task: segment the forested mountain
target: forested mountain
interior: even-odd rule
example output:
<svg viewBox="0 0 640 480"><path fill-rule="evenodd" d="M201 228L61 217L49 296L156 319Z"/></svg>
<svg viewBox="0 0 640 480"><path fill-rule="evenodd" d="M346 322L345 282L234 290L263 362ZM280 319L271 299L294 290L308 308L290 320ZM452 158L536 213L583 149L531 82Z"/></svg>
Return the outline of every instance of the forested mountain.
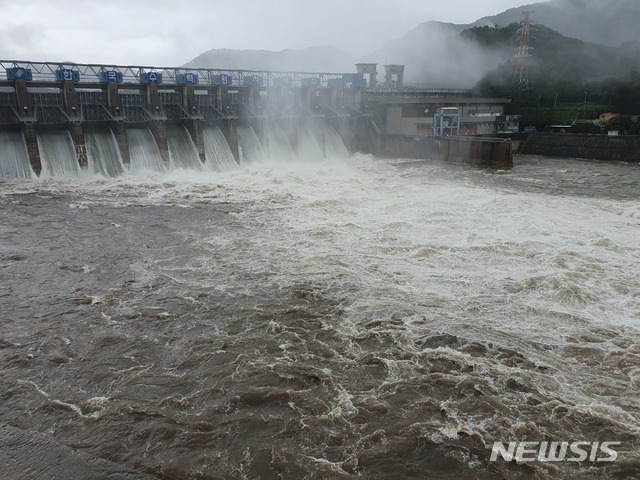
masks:
<svg viewBox="0 0 640 480"><path fill-rule="evenodd" d="M640 113L639 87L640 57L637 52L639 45L635 43L629 43L617 48L593 44L567 37L539 24L532 34L531 44L533 57L529 59L529 76L530 90L540 102L543 96L547 101L553 97L554 103L571 101L576 102L587 100L609 105L624 113ZM485 75L475 88L478 95L509 97L513 97L513 65L511 57L504 62L496 69ZM493 49L497 45L513 44L513 40L517 35L518 24L514 24L501 28L477 27L464 31L461 35Z"/></svg>
<svg viewBox="0 0 640 480"><path fill-rule="evenodd" d="M549 1L533 3L510 9L497 15L482 18L470 26L504 26L520 21L523 11L531 11L535 22L560 32L566 36L597 44L617 47L629 42L640 42L640 30L638 26L640 19L640 1L636 0L553 0Z"/></svg>

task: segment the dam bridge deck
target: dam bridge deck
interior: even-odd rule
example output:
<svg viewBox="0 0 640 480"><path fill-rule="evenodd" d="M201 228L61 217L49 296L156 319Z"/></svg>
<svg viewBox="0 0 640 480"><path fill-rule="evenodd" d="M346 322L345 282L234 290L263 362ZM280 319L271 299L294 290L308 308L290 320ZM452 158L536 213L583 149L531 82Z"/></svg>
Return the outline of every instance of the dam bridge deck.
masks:
<svg viewBox="0 0 640 480"><path fill-rule="evenodd" d="M364 100L362 79L355 74L289 72L128 66L0 60L0 70L6 71L6 80L0 80L0 124L36 123L40 125L59 124L70 122L103 122L107 121L138 122L169 120L215 120L226 117L341 115L361 112Z"/></svg>

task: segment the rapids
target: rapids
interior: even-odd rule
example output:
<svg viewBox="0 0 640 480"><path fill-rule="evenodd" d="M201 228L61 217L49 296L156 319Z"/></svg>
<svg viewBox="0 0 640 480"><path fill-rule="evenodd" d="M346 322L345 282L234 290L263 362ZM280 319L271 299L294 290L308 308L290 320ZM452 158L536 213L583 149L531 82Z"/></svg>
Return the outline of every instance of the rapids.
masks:
<svg viewBox="0 0 640 480"><path fill-rule="evenodd" d="M0 423L45 434L47 438L165 479L401 479L640 478L640 207L638 166L519 156L512 172L494 172L427 162L375 158L357 154L346 159L297 162L258 161L220 172L177 170L114 178L68 177L0 183L0 397ZM621 441L615 462L489 462L493 441Z"/></svg>

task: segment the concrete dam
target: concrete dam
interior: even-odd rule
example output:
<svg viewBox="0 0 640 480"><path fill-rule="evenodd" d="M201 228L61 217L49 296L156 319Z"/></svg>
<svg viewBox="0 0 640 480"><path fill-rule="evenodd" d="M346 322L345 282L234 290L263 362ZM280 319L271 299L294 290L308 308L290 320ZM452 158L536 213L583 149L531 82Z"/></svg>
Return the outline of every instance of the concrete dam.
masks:
<svg viewBox="0 0 640 480"><path fill-rule="evenodd" d="M409 135L390 135L380 130L371 114L373 100L363 74L242 71L0 61L7 80L0 80L0 179L76 176L85 171L113 178L126 172L147 171L159 172L175 168L221 170L267 158L292 159L298 156L322 159L359 151L376 155L443 160L507 169L512 167L511 149L504 140L453 137L421 137ZM382 95L397 95L403 90L396 85ZM380 100L380 91L376 89L375 98Z"/></svg>

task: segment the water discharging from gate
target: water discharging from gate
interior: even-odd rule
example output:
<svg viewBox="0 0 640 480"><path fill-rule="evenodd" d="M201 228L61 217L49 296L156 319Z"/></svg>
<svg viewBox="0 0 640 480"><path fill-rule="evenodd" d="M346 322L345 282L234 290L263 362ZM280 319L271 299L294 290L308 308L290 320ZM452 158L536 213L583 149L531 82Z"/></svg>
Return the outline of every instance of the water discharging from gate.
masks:
<svg viewBox="0 0 640 480"><path fill-rule="evenodd" d="M134 127L127 129L130 160L129 171L133 173L152 172L164 172L168 169L182 169L226 171L239 167L222 131L216 126L211 125L203 127L203 134L206 162L201 161L195 146L186 128L178 125L167 125L167 139L171 164L165 166L155 139L150 130L144 127ZM266 136L264 148L254 130L249 125L237 125L240 165L269 160L280 161L321 161L325 159L347 158L349 154L337 132L329 125L324 126L324 134L309 127L297 128L297 153L292 147L287 134L283 128L277 125L268 126L265 130ZM55 130L42 130L37 132L37 139L42 165L41 177L78 177L81 172L74 144L68 129ZM108 177L118 177L127 172L122 160L116 138L109 127L88 127L84 133L90 172ZM31 168L26 143L22 132L0 131L0 179L28 179L35 176Z"/></svg>
<svg viewBox="0 0 640 480"><path fill-rule="evenodd" d="M0 179L8 180L13 179L29 179L35 177L35 175L31 168L26 144L23 134L19 131L0 131Z"/></svg>
<svg viewBox="0 0 640 480"><path fill-rule="evenodd" d="M316 137L310 128L306 127L301 127L299 131L298 146L298 158L308 161L322 161L325 159L325 155Z"/></svg>
<svg viewBox="0 0 640 480"><path fill-rule="evenodd" d="M204 145L206 158L216 170L223 171L233 169L238 167L238 165L223 133L216 125L212 127L205 127L203 130Z"/></svg>
<svg viewBox="0 0 640 480"><path fill-rule="evenodd" d="M186 128L182 126L172 125L168 125L166 130L171 166L173 168L203 170L203 164L198 155L197 150Z"/></svg>
<svg viewBox="0 0 640 480"><path fill-rule="evenodd" d="M107 127L86 129L84 133L88 160L90 170L96 174L100 174L106 177L116 177L122 175L124 171L122 160L117 142L111 130Z"/></svg>
<svg viewBox="0 0 640 480"><path fill-rule="evenodd" d="M325 154L327 158L339 158L345 159L349 157L349 153L342 139L333 127L327 124L325 128Z"/></svg>
<svg viewBox="0 0 640 480"><path fill-rule="evenodd" d="M42 163L42 171L41 176L48 177L69 177L78 176L80 172L80 168L71 136L68 130L51 130L41 131L37 133L37 138L38 146Z"/></svg>
<svg viewBox="0 0 640 480"><path fill-rule="evenodd" d="M162 160L158 147L150 130L146 128L130 128L127 130L130 158L130 172L164 172L166 169Z"/></svg>
<svg viewBox="0 0 640 480"><path fill-rule="evenodd" d="M293 161L298 157L292 147L286 132L278 124L271 124L266 129L266 142L267 144L266 149L270 160L283 161Z"/></svg>
<svg viewBox="0 0 640 480"><path fill-rule="evenodd" d="M237 129L238 133L238 140L241 159L241 163L246 164L246 163L261 162L265 161L267 157L255 132L250 126L242 125L238 125Z"/></svg>

